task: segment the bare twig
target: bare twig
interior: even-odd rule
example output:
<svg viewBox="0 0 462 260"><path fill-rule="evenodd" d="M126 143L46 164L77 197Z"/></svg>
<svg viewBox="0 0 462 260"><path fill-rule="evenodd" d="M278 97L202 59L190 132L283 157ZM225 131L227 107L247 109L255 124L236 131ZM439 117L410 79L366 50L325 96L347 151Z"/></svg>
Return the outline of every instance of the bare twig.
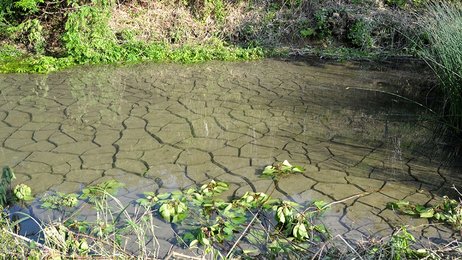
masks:
<svg viewBox="0 0 462 260"><path fill-rule="evenodd" d="M13 236L26 242L30 244L31 243L35 243L38 247L49 251L53 251L53 249L45 245L38 243L37 242L33 240L15 233L3 228L3 232L5 232Z"/></svg>
<svg viewBox="0 0 462 260"><path fill-rule="evenodd" d="M323 206L320 210L324 210L332 206L333 205L337 204L342 203L351 199L362 197L368 195L372 193L373 192L364 192L362 193L353 195L349 197L342 199L343 200L334 201L330 203ZM309 210L312 209L317 209L314 207L308 207L301 213L304 214Z"/></svg>
<svg viewBox="0 0 462 260"><path fill-rule="evenodd" d="M368 91L376 92L385 94L389 95L402 99L406 101L417 105L429 111L433 114L437 114L435 111L428 107L416 101L403 96L398 94L386 91L375 89L371 89L356 87L347 87L346 90L352 89Z"/></svg>
<svg viewBox="0 0 462 260"><path fill-rule="evenodd" d="M249 229L252 225L255 220L256 220L258 216L261 211L261 208L254 216L240 236L236 241L228 252L225 258L228 259L231 254L232 253L234 249L240 241L246 234Z"/></svg>
<svg viewBox="0 0 462 260"><path fill-rule="evenodd" d="M206 258L202 257L196 257L172 251L163 259L167 260L173 258L191 259L192 260L202 260Z"/></svg>
<svg viewBox="0 0 462 260"><path fill-rule="evenodd" d="M363 259L359 253L340 235L338 235L333 238L337 237L341 239L356 255L362 260Z"/></svg>

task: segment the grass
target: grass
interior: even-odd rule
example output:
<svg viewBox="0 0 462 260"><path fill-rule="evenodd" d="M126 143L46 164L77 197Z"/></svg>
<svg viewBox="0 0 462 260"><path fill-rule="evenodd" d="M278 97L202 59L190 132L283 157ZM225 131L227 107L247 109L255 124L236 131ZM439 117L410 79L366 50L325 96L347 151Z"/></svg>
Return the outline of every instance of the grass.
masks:
<svg viewBox="0 0 462 260"><path fill-rule="evenodd" d="M0 248L0 256L13 255L20 260L35 254L35 259L48 259L82 257L111 257L124 258L137 257L145 259L158 257L159 249L159 244L155 236L154 215L143 207L134 207L130 213L126 210L129 205L123 205L120 200L113 196L113 192L109 191L107 185L98 185L86 188L92 190L93 194L85 202L80 201L78 205L61 205L53 209L61 214L60 218L49 221L39 223L39 239L35 240L17 233L19 221L13 222L9 219L17 217L17 213L12 213L8 216L5 209L0 224L0 237L2 241ZM79 213L83 211L94 214L92 220L84 220ZM30 215L27 219L34 219ZM108 185L114 185L113 181Z"/></svg>
<svg viewBox="0 0 462 260"><path fill-rule="evenodd" d="M260 59L266 55L262 48L246 48L226 46L220 43L204 46L189 46L187 45L175 48L161 44L152 44L148 45L141 42L132 42L117 46L117 58L105 61L88 59L77 59L72 56L60 57L56 57L41 55L28 56L27 54L23 54L12 46L0 47L0 73L47 73L64 69L81 64L122 63L131 63L148 61L157 62L195 63L213 60L230 61L244 61Z"/></svg>
<svg viewBox="0 0 462 260"><path fill-rule="evenodd" d="M440 82L440 86L444 96L443 105L444 120L457 135L462 134L462 28L462 5L459 3L437 2L433 2L428 5L427 12L420 17L420 24L426 38L428 38L428 44L424 45L420 54L427 62L435 72Z"/></svg>

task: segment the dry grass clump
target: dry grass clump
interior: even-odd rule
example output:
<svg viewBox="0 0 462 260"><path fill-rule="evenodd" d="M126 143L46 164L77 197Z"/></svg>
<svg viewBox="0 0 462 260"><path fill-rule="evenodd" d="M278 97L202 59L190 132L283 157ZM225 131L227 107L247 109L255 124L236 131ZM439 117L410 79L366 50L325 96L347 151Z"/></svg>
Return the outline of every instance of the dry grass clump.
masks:
<svg viewBox="0 0 462 260"><path fill-rule="evenodd" d="M128 32L132 33L136 39L145 42L162 42L168 44L195 44L204 42L211 37L210 31L216 31L216 24L210 20L202 22L195 19L189 9L183 5L170 5L155 1L150 1L145 7L137 4L131 5L120 5L113 10L112 17L109 23L111 29L119 33Z"/></svg>
<svg viewBox="0 0 462 260"><path fill-rule="evenodd" d="M298 5L280 4L276 1L259 1L250 3L245 1L225 1L221 9L217 10L199 10L200 6L167 3L154 1L143 4L137 3L129 5L121 5L114 8L110 25L113 30L120 33L132 31L136 39L149 42L161 42L170 44L187 45L206 43L216 38L229 43L246 45L251 44L257 44L263 46L278 46L284 43L290 43L301 39L299 32L300 26L310 27L310 18L312 14L310 1L303 1Z"/></svg>
<svg viewBox="0 0 462 260"><path fill-rule="evenodd" d="M349 1L314 1L304 0L270 1L266 0L246 1L227 1L223 0L203 1L197 0L178 2L160 1L138 2L120 5L114 8L110 23L111 29L120 34L130 32L137 40L151 42L162 42L167 44L184 45L192 45L208 43L217 40L230 44L243 46L286 47L299 48L311 44L321 43L325 45L336 41L367 49L379 49L402 48L408 44L407 35L411 35L415 28L415 19L408 10L386 8L382 1L364 1L353 4Z"/></svg>

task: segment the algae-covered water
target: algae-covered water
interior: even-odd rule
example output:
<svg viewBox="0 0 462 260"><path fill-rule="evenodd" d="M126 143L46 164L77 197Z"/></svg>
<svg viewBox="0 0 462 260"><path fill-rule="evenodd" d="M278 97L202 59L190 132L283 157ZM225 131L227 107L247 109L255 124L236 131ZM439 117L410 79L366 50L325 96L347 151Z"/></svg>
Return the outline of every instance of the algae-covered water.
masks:
<svg viewBox="0 0 462 260"><path fill-rule="evenodd" d="M8 74L0 76L0 164L12 166L17 176L16 183L26 183L38 194L48 191L77 192L86 185L109 179L116 179L126 184L127 195L149 190L161 192L203 183L211 179L225 181L231 184L230 195L239 195L247 191L267 191L273 181L259 177L262 167L284 159L308 169L304 174L290 176L281 180L272 195L303 203L317 198L329 202L354 197L336 205L323 219L333 233L353 237L388 234L393 227L408 223L413 225L426 224L427 220L419 220L399 215L385 208L387 202L403 199L416 203L431 202L449 192L452 185L461 185L458 169L440 163L437 143L428 141L432 136L431 116L425 108L409 100L424 101L425 94L433 83L425 71L411 64L388 66L366 63L331 63L297 60L265 60L251 63L231 63L213 62L195 65L149 64L118 67L109 66L83 67L46 75ZM454 234L444 226L425 226L419 231L422 237L433 239L448 239Z"/></svg>

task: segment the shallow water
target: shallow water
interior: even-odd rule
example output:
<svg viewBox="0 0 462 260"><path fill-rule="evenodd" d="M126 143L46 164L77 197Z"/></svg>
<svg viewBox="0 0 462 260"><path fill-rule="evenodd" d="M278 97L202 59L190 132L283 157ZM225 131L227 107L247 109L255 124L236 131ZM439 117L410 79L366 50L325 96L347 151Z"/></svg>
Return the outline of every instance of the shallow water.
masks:
<svg viewBox="0 0 462 260"><path fill-rule="evenodd" d="M18 182L27 183L37 194L50 190L74 192L88 184L114 178L126 184L128 193L134 196L141 191L152 190L162 192L205 182L211 178L231 183L232 189L228 195L239 195L247 191L268 191L273 183L258 176L263 167L276 161L287 160L308 170L302 175L294 175L280 181L272 196L287 198L303 203L317 198L329 202L362 195L335 205L323 220L334 233L352 237L389 234L393 227L408 223L414 225L428 222L398 215L384 208L387 202L402 198L417 203L427 203L449 192L452 185L461 185L462 181L457 174L459 168L443 166L439 161L438 144L427 141L432 135L428 111L400 96L415 99L421 98L431 83L425 72L411 64L399 64L393 67L370 64L345 63L341 64L296 60L288 61L265 60L251 63L228 63L212 62L198 65L150 64L121 67L83 67L48 75L0 74L0 163L14 168ZM430 239L448 239L454 234L445 227L426 226L417 232Z"/></svg>

